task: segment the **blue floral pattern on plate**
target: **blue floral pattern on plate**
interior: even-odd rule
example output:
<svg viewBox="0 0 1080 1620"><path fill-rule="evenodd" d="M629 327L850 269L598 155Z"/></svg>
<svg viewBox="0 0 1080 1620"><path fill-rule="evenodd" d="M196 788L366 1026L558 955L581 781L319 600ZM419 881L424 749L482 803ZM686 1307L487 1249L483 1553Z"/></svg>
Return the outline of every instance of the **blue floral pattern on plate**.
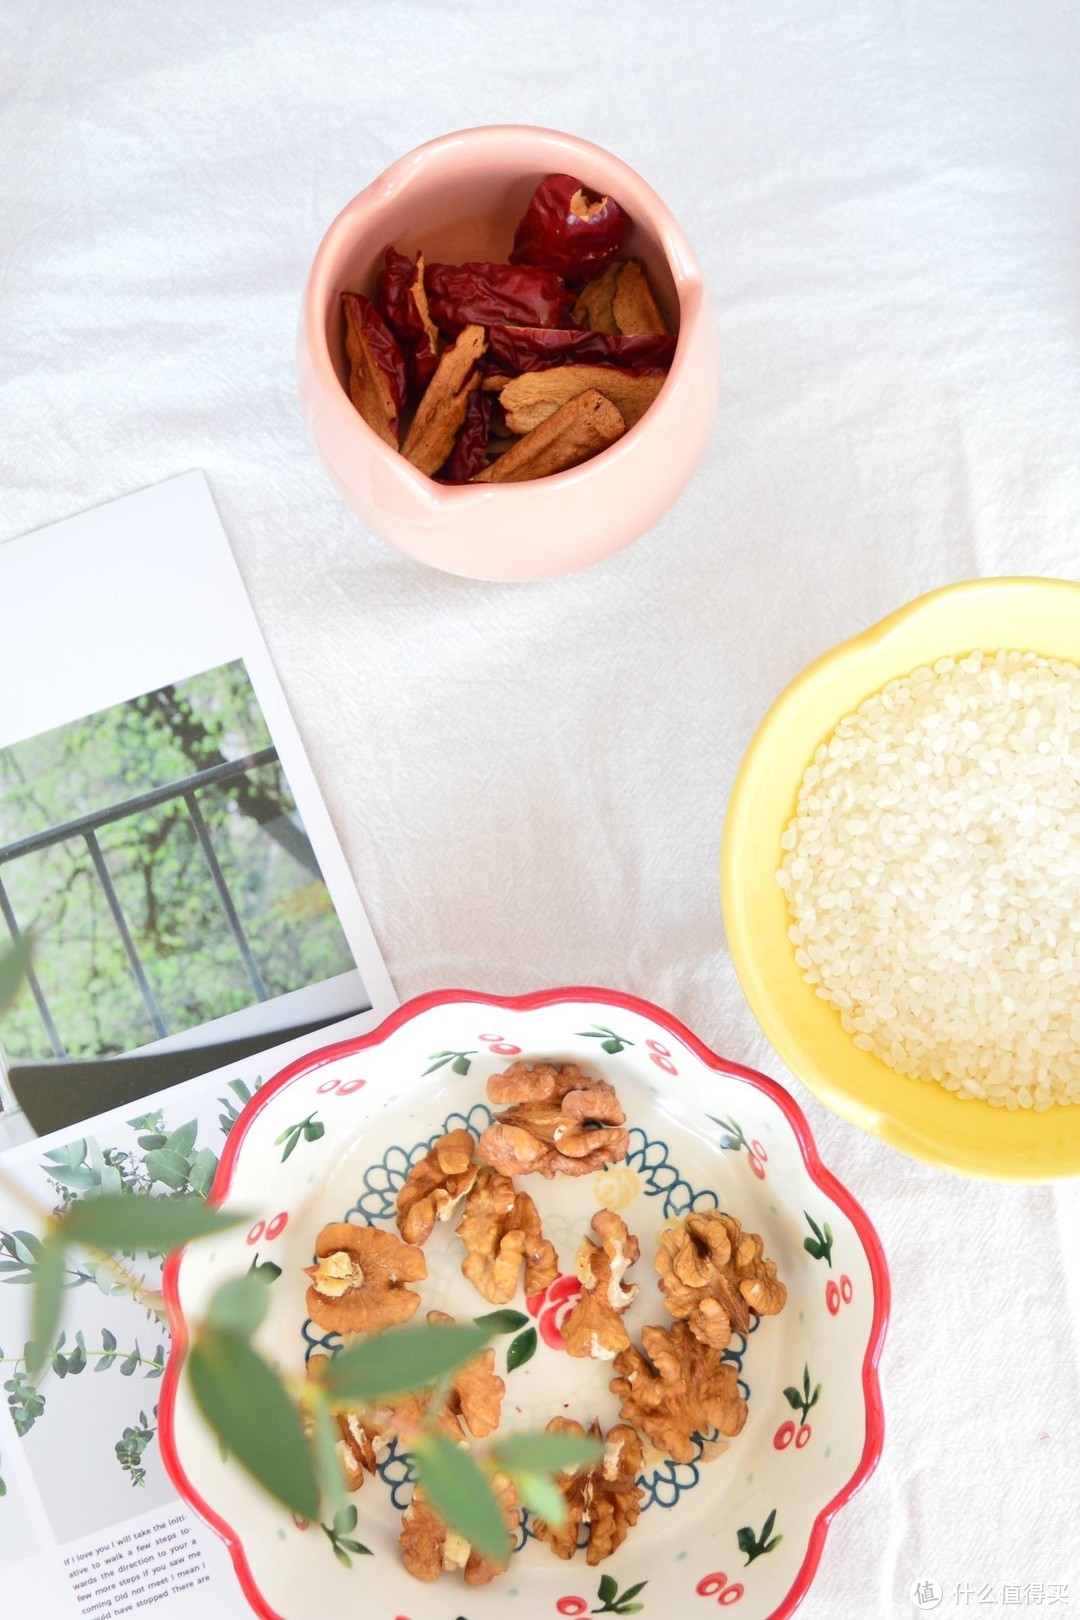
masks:
<svg viewBox="0 0 1080 1620"><path fill-rule="evenodd" d="M407 1148L397 1143L388 1148L382 1159L364 1174L364 1192L343 1217L372 1224L394 1221L398 1193L412 1168L445 1133L465 1127L477 1140L494 1118L486 1104L478 1103L467 1111L452 1111L430 1137ZM661 1199L664 1218L679 1218L694 1211L720 1207L717 1195L709 1188L697 1192L670 1158L668 1144L649 1136L638 1126L629 1130L630 1144L625 1163L639 1175L644 1196ZM672 1458L639 1476L638 1483L644 1491L641 1512L655 1506L673 1508L682 1494L698 1485L704 1452L720 1436L716 1430L711 1435L695 1437L695 1455L689 1463L676 1463ZM392 1442L386 1455L377 1465L378 1474L388 1488L394 1507L403 1513L412 1495L414 1478L409 1457ZM302 1327L306 1361L316 1351L334 1356L343 1345L338 1333L319 1334L309 1318ZM748 1401L751 1389L742 1374L749 1338L736 1334L721 1358L737 1366L740 1394ZM536 1536L530 1513L523 1512L518 1534L517 1549ZM753 1335L760 1323L755 1317L748 1332ZM581 1545L588 1540L585 1527Z"/></svg>

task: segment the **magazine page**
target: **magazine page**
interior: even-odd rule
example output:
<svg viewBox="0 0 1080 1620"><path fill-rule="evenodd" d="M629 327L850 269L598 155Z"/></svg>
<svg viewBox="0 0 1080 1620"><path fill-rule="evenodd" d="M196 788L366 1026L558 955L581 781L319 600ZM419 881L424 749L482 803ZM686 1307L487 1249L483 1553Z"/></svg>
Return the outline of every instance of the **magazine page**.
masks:
<svg viewBox="0 0 1080 1620"><path fill-rule="evenodd" d="M0 1020L0 1369L10 1422L0 1418L0 1558L6 1607L62 1619L161 1610L174 1616L204 1612L210 1588L214 1615L247 1614L225 1547L176 1498L157 1452L156 1392L169 1345L159 1292L160 1257L127 1262L125 1284L84 1256L70 1256L61 1322L42 1378L30 1380L25 1359L33 1271L47 1218L94 1192L207 1193L226 1137L247 1098L286 1063L316 1046L376 1027L397 1001L293 722L202 474L190 473L0 547L0 599L7 609L0 647L0 952L29 934L34 949L26 983Z"/></svg>

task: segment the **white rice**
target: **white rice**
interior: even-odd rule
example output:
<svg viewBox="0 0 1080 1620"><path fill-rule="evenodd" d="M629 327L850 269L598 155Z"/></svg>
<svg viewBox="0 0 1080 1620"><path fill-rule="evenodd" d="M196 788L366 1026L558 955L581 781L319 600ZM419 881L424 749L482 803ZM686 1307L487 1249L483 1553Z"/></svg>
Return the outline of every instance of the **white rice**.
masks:
<svg viewBox="0 0 1080 1620"><path fill-rule="evenodd" d="M777 876L794 919L789 934L802 975L833 1008L856 1043L905 1075L938 1082L953 1093L1013 1109L1080 1103L1080 666L1024 652L974 653L957 661L948 657L889 684L841 721L803 776L795 816L782 836L783 860Z"/></svg>

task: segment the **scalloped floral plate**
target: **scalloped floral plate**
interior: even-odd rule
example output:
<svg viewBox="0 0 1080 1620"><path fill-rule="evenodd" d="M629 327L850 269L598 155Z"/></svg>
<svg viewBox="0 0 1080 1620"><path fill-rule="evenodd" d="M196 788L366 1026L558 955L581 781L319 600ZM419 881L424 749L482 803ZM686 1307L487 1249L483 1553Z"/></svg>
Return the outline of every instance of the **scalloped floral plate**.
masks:
<svg viewBox="0 0 1080 1620"><path fill-rule="evenodd" d="M620 1614L707 1616L716 1608L737 1608L742 1620L780 1620L795 1610L812 1581L830 1519L876 1466L884 1435L876 1367L888 1313L888 1274L878 1238L860 1207L820 1162L802 1111L774 1081L718 1058L672 1017L643 1001L599 989L566 989L513 999L454 991L424 996L399 1009L373 1034L315 1052L261 1087L231 1132L211 1198L252 1213L251 1224L170 1258L164 1284L174 1342L160 1402L162 1451L176 1488L228 1544L243 1590L263 1620L313 1620L362 1608L376 1620L472 1620ZM395 1543L411 1488L408 1460L393 1449L334 1525L298 1524L222 1454L193 1401L185 1371L187 1331L220 1281L269 1260L279 1269L259 1347L285 1367L338 1343L306 1319L304 1275L318 1228L331 1219L392 1226L396 1194L411 1165L443 1131L463 1124L479 1135L489 1119L485 1082L516 1056L579 1064L612 1080L629 1118L630 1150L625 1163L583 1178L527 1179L564 1273L543 1295L514 1301L531 1323L497 1345L497 1367L507 1381L502 1430L542 1427L553 1413L615 1421L610 1364L571 1359L558 1328L577 1290L572 1260L594 1212L617 1208L641 1242L643 1257L631 1275L641 1290L626 1320L634 1336L646 1323L667 1321L650 1262L661 1230L693 1209L721 1207L761 1234L790 1291L787 1307L728 1348L750 1408L743 1432L724 1446L704 1434L687 1465L647 1450L642 1517L618 1552L599 1567L559 1560L533 1535L527 1514L507 1573L488 1587L468 1588L453 1574L427 1586L409 1577ZM491 1309L460 1275L461 1248L450 1223L429 1239L423 1302L466 1320Z"/></svg>

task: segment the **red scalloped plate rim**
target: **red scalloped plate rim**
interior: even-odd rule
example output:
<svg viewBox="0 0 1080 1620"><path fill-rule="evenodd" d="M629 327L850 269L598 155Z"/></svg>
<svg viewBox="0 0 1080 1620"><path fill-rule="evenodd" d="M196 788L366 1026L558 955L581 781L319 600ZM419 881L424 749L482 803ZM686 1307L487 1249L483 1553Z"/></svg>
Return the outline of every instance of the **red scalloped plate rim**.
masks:
<svg viewBox="0 0 1080 1620"><path fill-rule="evenodd" d="M776 1082L757 1071L718 1056L675 1017L639 997L598 988L576 986L515 996L497 996L467 989L423 993L395 1010L374 1031L321 1048L294 1061L265 1083L248 1102L230 1131L207 1201L220 1204L230 1188L240 1148L255 1119L273 1097L296 1078L378 1044L419 1015L437 1006L468 1003L524 1012L560 1003L598 1003L632 1012L663 1027L711 1069L740 1078L765 1094L780 1108L791 1127L812 1180L852 1222L862 1244L872 1275L874 1306L862 1377L867 1430L862 1455L853 1475L815 1517L802 1564L789 1591L767 1620L788 1620L803 1601L817 1571L831 1520L871 1476L880 1458L884 1441L884 1415L877 1369L888 1324L891 1293L888 1267L878 1235L859 1203L822 1163L807 1119L796 1101ZM261 1620L287 1620L269 1605L256 1584L239 1536L201 1496L188 1478L177 1451L174 1426L175 1397L188 1345L187 1327L179 1304L179 1269L185 1250L176 1251L166 1259L162 1284L172 1343L162 1382L159 1410L159 1443L166 1469L181 1498L226 1542L244 1597Z"/></svg>

